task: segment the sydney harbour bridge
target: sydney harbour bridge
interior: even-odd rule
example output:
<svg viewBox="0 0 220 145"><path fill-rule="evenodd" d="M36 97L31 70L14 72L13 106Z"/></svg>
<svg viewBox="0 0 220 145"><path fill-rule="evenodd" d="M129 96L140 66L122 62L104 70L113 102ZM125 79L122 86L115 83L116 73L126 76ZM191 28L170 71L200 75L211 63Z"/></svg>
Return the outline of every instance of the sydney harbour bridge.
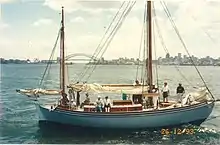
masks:
<svg viewBox="0 0 220 145"><path fill-rule="evenodd" d="M93 56L88 54L82 53L73 53L75 54L70 54L65 57L65 61L67 62L71 62L75 61L73 62L78 61L87 61L87 62L91 60L91 62L95 62L99 59L97 58L96 58ZM58 63L60 58L58 56L57 60L51 60L50 62L54 63Z"/></svg>
<svg viewBox="0 0 220 145"><path fill-rule="evenodd" d="M83 53L75 53L73 54L68 55L65 57L65 61L88 61L92 60L93 61L97 61L98 59L91 55ZM85 57L83 58L75 58L77 57Z"/></svg>

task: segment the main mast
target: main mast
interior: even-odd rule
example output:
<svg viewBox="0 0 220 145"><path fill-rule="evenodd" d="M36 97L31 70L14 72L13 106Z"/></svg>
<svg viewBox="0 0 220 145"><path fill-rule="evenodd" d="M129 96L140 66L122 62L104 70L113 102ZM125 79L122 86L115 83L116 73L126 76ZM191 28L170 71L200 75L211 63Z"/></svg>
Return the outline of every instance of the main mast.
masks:
<svg viewBox="0 0 220 145"><path fill-rule="evenodd" d="M65 55L64 51L65 53L64 48L64 10L62 6L61 21L61 29L60 44L60 88L62 92L65 92Z"/></svg>
<svg viewBox="0 0 220 145"><path fill-rule="evenodd" d="M153 82L152 67L152 4L151 0L148 0L147 3L147 32L148 36L147 41L148 39L147 43L148 42L147 46L148 50L147 54L148 58L146 64L147 62L147 81L149 85L150 89L150 91L152 91L152 87L151 87Z"/></svg>

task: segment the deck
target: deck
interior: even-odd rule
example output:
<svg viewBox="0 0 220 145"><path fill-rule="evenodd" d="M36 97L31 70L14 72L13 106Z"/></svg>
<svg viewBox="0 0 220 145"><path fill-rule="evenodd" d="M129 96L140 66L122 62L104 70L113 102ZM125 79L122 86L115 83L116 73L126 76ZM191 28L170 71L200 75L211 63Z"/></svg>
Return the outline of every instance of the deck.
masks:
<svg viewBox="0 0 220 145"><path fill-rule="evenodd" d="M115 113L130 112L136 112L149 111L156 110L153 108L148 108L144 109L145 107L141 104L135 104L130 100L113 100L112 106L110 108L109 112ZM48 110L49 109L53 109L58 108L64 110L72 111L89 112L97 112L96 110L96 106L92 103L88 104L90 105L84 105L84 107L82 108L70 106L65 106L57 105L59 106L52 105L52 106L47 105ZM158 107L157 110L162 110L170 108L181 107L181 104L174 102L161 102ZM101 112L105 112L104 110Z"/></svg>

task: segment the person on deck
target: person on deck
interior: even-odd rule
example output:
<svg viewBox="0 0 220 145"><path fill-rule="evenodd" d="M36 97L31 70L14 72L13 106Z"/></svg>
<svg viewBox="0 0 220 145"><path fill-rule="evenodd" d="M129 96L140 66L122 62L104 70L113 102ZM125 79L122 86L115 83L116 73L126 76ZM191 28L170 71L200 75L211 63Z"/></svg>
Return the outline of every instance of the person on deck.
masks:
<svg viewBox="0 0 220 145"><path fill-rule="evenodd" d="M111 101L110 100L107 95L104 100L104 108L105 112L110 112Z"/></svg>
<svg viewBox="0 0 220 145"><path fill-rule="evenodd" d="M163 102L168 102L169 90L167 82L165 82L163 88L162 87L163 98Z"/></svg>
<svg viewBox="0 0 220 145"><path fill-rule="evenodd" d="M127 94L123 93L122 94L122 100L127 100Z"/></svg>
<svg viewBox="0 0 220 145"><path fill-rule="evenodd" d="M148 96L148 107L153 107L153 100L154 96ZM149 88L148 93L155 93L155 88L156 90L155 85L150 86L149 84Z"/></svg>
<svg viewBox="0 0 220 145"><path fill-rule="evenodd" d="M134 104L139 104L138 98L137 97L134 101Z"/></svg>
<svg viewBox="0 0 220 145"><path fill-rule="evenodd" d="M143 109L147 109L148 107L147 108L148 102L148 101L146 97L143 97Z"/></svg>
<svg viewBox="0 0 220 145"><path fill-rule="evenodd" d="M73 89L71 87L68 91L69 96L69 100L72 100L73 98Z"/></svg>
<svg viewBox="0 0 220 145"><path fill-rule="evenodd" d="M134 84L132 85L138 85L136 86L141 85L138 80L135 80Z"/></svg>
<svg viewBox="0 0 220 145"><path fill-rule="evenodd" d="M159 99L158 101L158 96L154 96L153 99L154 109L157 109L158 107L159 101L158 103ZM158 94L156 93L160 93L159 92L158 88L154 85L153 84L152 93Z"/></svg>
<svg viewBox="0 0 220 145"><path fill-rule="evenodd" d="M178 101L178 102L182 102L182 97L185 92L185 90L181 83L179 83L179 85L176 90L177 95L178 99L177 97Z"/></svg>
<svg viewBox="0 0 220 145"><path fill-rule="evenodd" d="M64 106L68 106L69 101L67 97L67 94L63 92L62 93L61 105Z"/></svg>
<svg viewBox="0 0 220 145"><path fill-rule="evenodd" d="M84 101L83 102L82 104L81 102L80 108L81 108L85 105L89 105L90 103L90 99L88 93L84 94L86 95L86 97Z"/></svg>
<svg viewBox="0 0 220 145"><path fill-rule="evenodd" d="M76 107L80 106L80 92L82 91L77 91L76 106L78 106Z"/></svg>
<svg viewBox="0 0 220 145"><path fill-rule="evenodd" d="M98 112L102 112L103 103L101 97L99 95L98 98L96 101L96 111Z"/></svg>

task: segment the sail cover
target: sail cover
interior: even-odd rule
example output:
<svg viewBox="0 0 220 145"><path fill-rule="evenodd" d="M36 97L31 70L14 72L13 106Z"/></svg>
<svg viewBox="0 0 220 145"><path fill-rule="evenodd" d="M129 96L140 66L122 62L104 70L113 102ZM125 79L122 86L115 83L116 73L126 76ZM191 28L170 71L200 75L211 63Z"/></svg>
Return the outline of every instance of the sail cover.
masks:
<svg viewBox="0 0 220 145"><path fill-rule="evenodd" d="M37 94L48 95L56 95L60 94L60 90L45 90L40 88L38 89L20 89L16 90L17 92L28 96L37 96Z"/></svg>
<svg viewBox="0 0 220 145"><path fill-rule="evenodd" d="M148 86L134 85L116 85L113 84L109 85L102 85L95 83L91 84L83 84L81 85L77 84L73 84L68 87L70 87L75 91L79 91L91 93L117 93L136 94L142 94L142 93L147 91L148 90Z"/></svg>
<svg viewBox="0 0 220 145"><path fill-rule="evenodd" d="M188 94L184 97L183 102L186 102L188 98L192 100L193 101L201 102L204 101L208 101L212 99L210 95L209 94L208 90L205 88L200 88L200 89L194 92L192 92Z"/></svg>

